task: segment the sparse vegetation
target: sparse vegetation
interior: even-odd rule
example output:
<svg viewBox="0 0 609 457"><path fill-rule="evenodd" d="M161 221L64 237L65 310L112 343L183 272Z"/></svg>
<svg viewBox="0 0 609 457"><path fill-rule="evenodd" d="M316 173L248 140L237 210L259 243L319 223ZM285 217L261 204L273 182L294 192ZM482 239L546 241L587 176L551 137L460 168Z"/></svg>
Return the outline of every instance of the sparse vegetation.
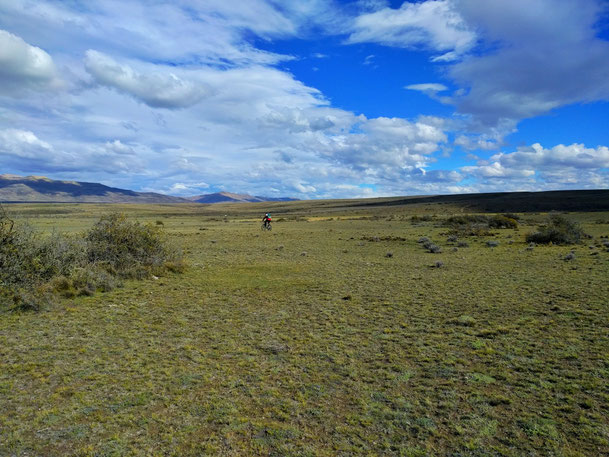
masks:
<svg viewBox="0 0 609 457"><path fill-rule="evenodd" d="M576 257L574 252L571 252L569 253L562 258L566 261L570 261L575 259L575 257Z"/></svg>
<svg viewBox="0 0 609 457"><path fill-rule="evenodd" d="M548 219L547 223L538 227L538 231L527 235L526 240L533 243L540 244L579 244L583 239L588 237L580 226L575 222L571 221L564 216L557 214L553 214Z"/></svg>
<svg viewBox="0 0 609 457"><path fill-rule="evenodd" d="M410 219L413 224L432 221L433 217L430 215L412 215Z"/></svg>
<svg viewBox="0 0 609 457"><path fill-rule="evenodd" d="M446 219L445 225L451 228L450 232L454 236L487 236L492 234L491 229L518 229L518 223L516 219L501 214L492 216L469 214L465 215L452 216Z"/></svg>
<svg viewBox="0 0 609 457"><path fill-rule="evenodd" d="M430 253L441 253L442 251L441 247L438 245L434 243L429 240L422 242L423 247Z"/></svg>
<svg viewBox="0 0 609 457"><path fill-rule="evenodd" d="M569 214L595 241L582 246L542 246L526 252L525 230L501 229L500 237L468 239L469 248L432 256L417 240L423 235L449 250L463 242L444 243L447 229L434 223L410 224L414 214L457 214L460 208L400 207L329 208L325 202L293 202L269 208L287 220L268 236L259 232L258 205L110 207L147 227L163 219L163 236L168 245L180 247L190 267L183 273L136 281L109 273L108 261L98 261L100 278L76 267L46 282L59 298L38 313L0 312L0 455L82 456L161 455L188 457L211 455L242 456L496 456L509 457L552 455L570 457L609 454L607 407L609 395L606 280L609 275L609 255L601 245L609 229L593 221L609 216L602 212ZM16 225L23 227L27 217L37 243L70 233L70 243L85 243L79 259L90 265L84 236L109 206L33 205L9 206ZM492 253L485 245L488 240L502 242ZM527 214L527 224L547 217ZM109 291L90 295L94 284ZM379 242L368 242L363 236L378 236ZM571 249L577 258L563 261Z"/></svg>

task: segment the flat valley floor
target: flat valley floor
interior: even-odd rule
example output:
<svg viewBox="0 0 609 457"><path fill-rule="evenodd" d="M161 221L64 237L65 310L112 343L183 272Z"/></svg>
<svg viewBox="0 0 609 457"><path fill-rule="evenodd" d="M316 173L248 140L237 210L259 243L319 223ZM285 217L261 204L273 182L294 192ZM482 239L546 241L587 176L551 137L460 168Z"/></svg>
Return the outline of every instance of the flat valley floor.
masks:
<svg viewBox="0 0 609 457"><path fill-rule="evenodd" d="M593 238L575 246L529 246L524 237L546 219L546 213L519 213L519 229L495 229L490 236L450 238L443 219L464 209L447 205L380 206L372 208L296 202L276 204L214 205L9 205L10 212L40 231L80 232L91 226L103 212L123 211L131 218L163 227L171 243L180 247L189 266L185 273L138 281L126 281L122 288L88 297L62 299L37 313L0 312L0 456L609 456L609 250L604 243L609 235L609 212L570 213L565 216L580 223ZM260 218L270 207L274 221L271 233L260 229ZM425 236L442 249L432 254L418 241Z"/></svg>

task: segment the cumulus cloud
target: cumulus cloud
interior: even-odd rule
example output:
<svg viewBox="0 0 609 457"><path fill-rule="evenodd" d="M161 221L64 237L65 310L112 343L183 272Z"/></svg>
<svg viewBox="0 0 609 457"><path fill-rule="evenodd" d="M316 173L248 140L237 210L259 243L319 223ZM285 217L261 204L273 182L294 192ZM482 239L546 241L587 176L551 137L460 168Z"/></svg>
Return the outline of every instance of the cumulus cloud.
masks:
<svg viewBox="0 0 609 457"><path fill-rule="evenodd" d="M352 133L324 136L311 143L310 147L318 151L322 156L381 180L394 179L406 171L427 166L429 162L434 160L430 155L439 149L441 143L446 142L446 136L442 130L433 125L423 122L412 122L398 118L381 118L365 119L354 124L355 129Z"/></svg>
<svg viewBox="0 0 609 457"><path fill-rule="evenodd" d="M30 89L43 90L58 85L57 72L53 60L49 54L40 48L27 43L21 38L4 30L0 30L0 94L15 96L21 95L24 90Z"/></svg>
<svg viewBox="0 0 609 457"><path fill-rule="evenodd" d="M496 150L503 145L503 134L500 133L493 136L488 134L472 135L460 135L454 140L453 144L462 148L467 151L480 150L487 151Z"/></svg>
<svg viewBox="0 0 609 457"><path fill-rule="evenodd" d="M548 149L537 143L531 146L521 147L511 153L499 153L492 156L488 162L482 161L476 166L461 167L461 172L489 181L513 178L513 182L530 183L548 183L561 186L565 185L578 184L583 187L597 187L601 183L606 183L609 179L603 169L609 168L609 148L605 146L600 146L596 148L587 148L582 144L558 145Z"/></svg>
<svg viewBox="0 0 609 457"><path fill-rule="evenodd" d="M444 74L460 88L454 95L439 97L440 85L424 84L407 86L408 89L419 90L438 101L456 106L458 113L470 117L470 131L485 132L503 126L502 135L510 133L520 120L540 115L569 104L609 100L609 42L597 36L597 25L607 11L601 0L566 1L542 0L519 0L496 2L484 0L426 0L418 3L404 2L399 9L383 8L362 14L355 19L348 43L373 42L395 47L418 48L441 52L431 60L446 66Z"/></svg>
<svg viewBox="0 0 609 457"><path fill-rule="evenodd" d="M465 22L478 31L480 39L491 46L490 50L477 54L473 54L448 68L448 74L458 85L466 90L462 96L455 97L453 101L461 113L471 115L481 128L492 126L511 120L513 124L522 119L539 115L559 107L573 103L609 100L609 43L597 37L595 25L600 18L602 11L601 3L595 0L557 2L552 0L516 0L508 2L490 2L478 0L454 0Z"/></svg>
<svg viewBox="0 0 609 457"><path fill-rule="evenodd" d="M66 142L59 148L47 141L41 139L32 131L17 129L5 129L0 131L0 163L3 167L17 171L42 173L67 171L107 173L112 174L127 172L131 173L143 170L145 162L140 158L151 153L144 145L127 145L118 140L108 141L101 144L92 143L84 145L83 144Z"/></svg>
<svg viewBox="0 0 609 457"><path fill-rule="evenodd" d="M173 109L191 106L199 102L208 92L207 88L199 82L185 80L172 73L145 74L136 71L128 65L120 64L111 58L97 51L90 50L86 52L85 67L98 83L124 92L152 107Z"/></svg>
<svg viewBox="0 0 609 457"><path fill-rule="evenodd" d="M525 166L535 167L536 169L547 170L555 168L596 169L609 168L609 148L605 146L600 146L596 148L587 148L582 144L574 144L566 146L561 144L548 149L544 148L538 143L528 147L520 147L517 151L505 154L501 153L493 156L491 160L501 163L510 168L515 168Z"/></svg>
<svg viewBox="0 0 609 457"><path fill-rule="evenodd" d="M606 185L606 169L595 165L604 163L604 149L567 146L547 149L521 148L455 171L441 162L454 145L466 150L491 150L504 146L503 137L514 129L520 119L572 102L602 100L606 91L606 43L595 37L592 24L599 18L598 1L582 0L580 11L573 11L572 2L529 1L499 2L464 0L432 0L404 3L399 9L391 9L387 0L362 0L345 4L320 0L273 0L144 2L108 0L89 8L76 7L74 2L0 0L0 27L11 31L0 37L11 46L0 46L0 76L0 93L13 83L26 97L1 99L3 127L0 134L0 166L8 171L63 174L73 179L99 181L120 187L165 191L181 195L199 192L207 186L270 196L338 197L505 190L511 185L531 189L587 182ZM374 43L431 53L441 79L405 86L457 107L454 119L373 117L332 106L331 97L304 83L280 64L300 57L269 52L275 39L310 38L314 33L347 36L347 43ZM59 68L70 88L60 96L28 89L52 88ZM316 47L307 51L308 58L322 59L339 51ZM39 51L41 66L23 64L31 49ZM378 51L361 46L358 62ZM44 43L45 51L30 45Z"/></svg>
<svg viewBox="0 0 609 457"><path fill-rule="evenodd" d="M33 132L19 129L5 129L0 131L0 155L7 157L10 156L24 158L28 159L48 156L52 149L50 144L39 139Z"/></svg>
<svg viewBox="0 0 609 457"><path fill-rule="evenodd" d="M453 60L472 47L475 43L476 35L463 20L451 1L447 0L435 0L418 3L404 2L399 9L385 8L358 16L353 23L351 33L347 39L348 43L374 42L386 45L408 48L421 48L444 53L440 56L436 56L438 60Z"/></svg>

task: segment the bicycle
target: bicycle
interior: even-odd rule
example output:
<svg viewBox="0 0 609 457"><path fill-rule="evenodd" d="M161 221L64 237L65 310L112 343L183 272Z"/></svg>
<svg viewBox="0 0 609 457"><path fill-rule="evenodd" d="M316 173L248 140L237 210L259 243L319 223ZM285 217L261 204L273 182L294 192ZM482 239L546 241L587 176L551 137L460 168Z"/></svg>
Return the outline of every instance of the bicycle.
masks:
<svg viewBox="0 0 609 457"><path fill-rule="evenodd" d="M271 231L272 229L271 223L269 222L263 222L261 225L261 230L263 231L268 230L266 231Z"/></svg>

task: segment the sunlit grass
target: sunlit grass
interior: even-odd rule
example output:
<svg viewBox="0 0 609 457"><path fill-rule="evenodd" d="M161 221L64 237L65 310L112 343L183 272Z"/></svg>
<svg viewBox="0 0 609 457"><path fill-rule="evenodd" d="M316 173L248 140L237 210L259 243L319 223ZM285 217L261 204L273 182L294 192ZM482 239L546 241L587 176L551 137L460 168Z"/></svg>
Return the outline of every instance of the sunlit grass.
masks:
<svg viewBox="0 0 609 457"><path fill-rule="evenodd" d="M609 454L609 286L609 255L600 237L609 235L608 213L571 214L595 239L577 247L538 246L528 251L525 237L546 215L524 215L519 230L493 230L494 236L450 241L439 221L458 209L419 207L340 208L296 202L273 208L274 231L260 231L257 205L194 206L21 205L8 208L41 229L77 232L89 228L103 211L125 210L142 222L162 222L172 241L183 249L189 268L184 274L128 283L112 292L65 300L39 313L0 313L0 455L334 456L339 455L587 456ZM429 253L417 240L424 236L442 247L442 253ZM411 222L414 215L430 214L428 220ZM564 258L573 248L576 258L566 262ZM500 242L489 249L489 240Z"/></svg>

